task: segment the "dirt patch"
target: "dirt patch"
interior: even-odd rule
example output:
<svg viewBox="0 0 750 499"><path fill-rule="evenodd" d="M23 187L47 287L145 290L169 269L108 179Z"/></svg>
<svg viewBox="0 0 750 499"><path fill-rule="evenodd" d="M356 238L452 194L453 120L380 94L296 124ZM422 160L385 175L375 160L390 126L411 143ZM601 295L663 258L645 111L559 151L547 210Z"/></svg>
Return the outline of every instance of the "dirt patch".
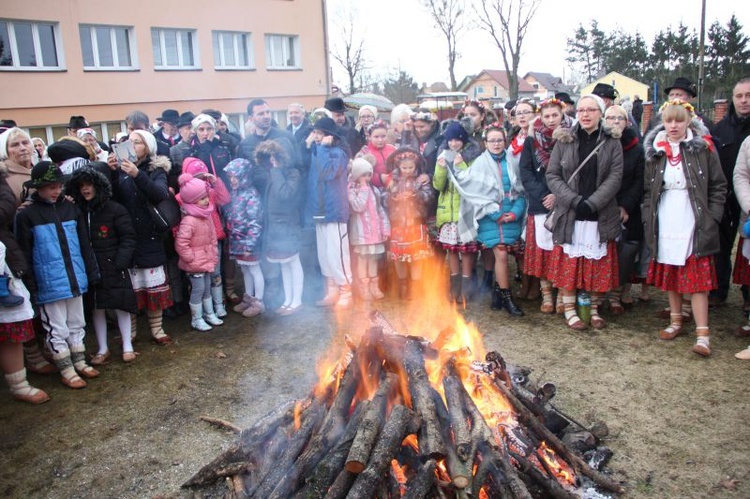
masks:
<svg viewBox="0 0 750 499"><path fill-rule="evenodd" d="M171 348L155 347L142 334L135 348L142 353L132 366L115 359L87 389L75 392L62 386L56 376L30 376L31 382L49 392L53 399L43 406L33 407L11 401L4 383L0 389L0 493L5 497L193 497L179 486L232 441L232 436L199 420L199 415L215 416L244 426L289 399L306 395L314 382L316 361L343 332L358 334L366 327L364 307L358 306L338 319L328 312L309 307L305 315L282 318L265 317L248 320L232 314L226 325L210 333L193 333L186 318L165 324L177 341ZM626 481L630 497L748 497L749 489L750 403L745 393L750 363L735 360L732 354L748 345L731 334L742 320L739 294L733 293L728 305L711 312L713 358L701 359L688 351L694 339L688 334L668 343L656 340L656 332L666 324L654 314L667 303L662 295L611 321L602 333L577 333L565 328L561 317L540 315L537 304L520 302L528 317L513 320L503 312L491 312L484 300L465 312L484 334L487 348L501 351L508 361L533 368L533 378L555 382L559 392L553 404L585 425L604 420L612 432L606 443L616 452L609 468ZM398 322L394 301L385 301L381 308ZM223 488L201 490L199 497L221 496ZM143 318L138 331L146 331Z"/></svg>

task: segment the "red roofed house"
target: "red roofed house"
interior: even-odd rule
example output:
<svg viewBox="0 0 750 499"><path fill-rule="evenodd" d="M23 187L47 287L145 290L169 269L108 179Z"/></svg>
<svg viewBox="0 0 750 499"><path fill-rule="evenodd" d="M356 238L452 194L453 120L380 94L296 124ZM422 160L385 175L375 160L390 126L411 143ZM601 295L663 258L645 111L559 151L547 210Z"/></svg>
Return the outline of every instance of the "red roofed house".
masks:
<svg viewBox="0 0 750 499"><path fill-rule="evenodd" d="M507 72L503 70L492 70L484 69L477 75L469 79L465 79L459 90L468 93L471 99L484 100L508 100L510 93ZM526 97L533 98L536 89L523 79L518 78L519 85L518 98Z"/></svg>

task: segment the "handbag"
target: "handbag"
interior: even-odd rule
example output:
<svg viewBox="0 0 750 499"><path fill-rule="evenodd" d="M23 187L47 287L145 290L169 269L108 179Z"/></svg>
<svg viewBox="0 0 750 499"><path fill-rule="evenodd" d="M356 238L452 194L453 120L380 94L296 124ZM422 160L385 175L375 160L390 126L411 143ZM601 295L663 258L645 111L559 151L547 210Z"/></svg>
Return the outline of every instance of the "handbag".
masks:
<svg viewBox="0 0 750 499"><path fill-rule="evenodd" d="M148 203L147 206L155 228L159 232L166 232L179 224L181 218L179 206L173 194L170 193L168 197L156 204Z"/></svg>
<svg viewBox="0 0 750 499"><path fill-rule="evenodd" d="M548 214L543 225L548 231L552 232L560 215L559 211L556 205ZM572 174L567 181L568 185L569 185L583 167L589 160L594 155L598 152L599 148L603 145L604 141L600 141L592 151L580 164Z"/></svg>

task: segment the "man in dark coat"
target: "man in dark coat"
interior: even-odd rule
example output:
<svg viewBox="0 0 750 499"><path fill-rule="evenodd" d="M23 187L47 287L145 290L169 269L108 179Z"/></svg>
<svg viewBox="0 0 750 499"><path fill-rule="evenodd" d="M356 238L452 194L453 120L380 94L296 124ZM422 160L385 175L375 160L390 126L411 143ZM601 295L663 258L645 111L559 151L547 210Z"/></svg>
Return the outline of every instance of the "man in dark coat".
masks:
<svg viewBox="0 0 750 499"><path fill-rule="evenodd" d="M632 111L632 115L637 125L640 130L642 120L643 110L643 101L637 93L634 97Z"/></svg>
<svg viewBox="0 0 750 499"><path fill-rule="evenodd" d="M314 128L306 116L306 111L304 105L297 103L291 103L287 109L287 114L289 125L285 129L293 135L295 144L297 148L299 159L299 164L297 167L301 172L305 172L309 169L310 155L306 140Z"/></svg>
<svg viewBox="0 0 750 499"><path fill-rule="evenodd" d="M711 293L709 300L712 305L719 305L725 301L728 294L732 268L731 263L731 256L740 216L740 207L734 192L733 180L733 172L741 144L745 138L750 135L750 77L744 77L733 88L732 98L727 115L713 127L712 137L718 152L724 174L728 182L728 191L722 220L719 227L720 245L720 252L714 256L718 280L718 289ZM743 285L743 298L748 302L748 290Z"/></svg>
<svg viewBox="0 0 750 499"><path fill-rule="evenodd" d="M157 118L157 121L161 127L154 135L157 141L165 143L170 148L180 142L181 138L178 129L178 124L180 120L180 114L175 109L167 109L163 111L161 116Z"/></svg>
<svg viewBox="0 0 750 499"><path fill-rule="evenodd" d="M339 127L341 136L343 137L349 149L347 152L351 158L361 150L365 144L357 131L351 124L347 117L345 104L343 99L339 97L333 97L326 100L324 104L324 108L331 112L335 123Z"/></svg>

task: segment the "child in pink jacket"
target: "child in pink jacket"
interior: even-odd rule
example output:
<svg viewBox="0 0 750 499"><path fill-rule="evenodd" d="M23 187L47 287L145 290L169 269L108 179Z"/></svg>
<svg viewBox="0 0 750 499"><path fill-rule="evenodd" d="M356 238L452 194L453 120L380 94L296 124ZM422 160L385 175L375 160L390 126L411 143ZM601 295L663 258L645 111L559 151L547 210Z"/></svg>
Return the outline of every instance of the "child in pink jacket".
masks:
<svg viewBox="0 0 750 499"><path fill-rule="evenodd" d="M223 290L221 261L223 241L226 237L224 226L224 221L219 212L220 208L228 204L231 200L231 196L224 182L218 177L210 173L205 163L200 159L193 157L184 158L182 170L183 174L189 174L203 181L207 184L209 199L215 208L212 214L212 219L217 236L218 244L219 261L210 277L210 293L216 315L220 318L226 317L227 313L223 299ZM229 275L227 279L233 277Z"/></svg>
<svg viewBox="0 0 750 499"><path fill-rule="evenodd" d="M217 238L212 216L215 209L209 197L208 187L206 182L183 172L179 179L183 216L175 240L175 247L179 257L178 267L188 274L192 288L189 303L192 318L190 326L199 331L206 331L224 323L215 314L210 292L211 276L218 264L219 259Z"/></svg>

